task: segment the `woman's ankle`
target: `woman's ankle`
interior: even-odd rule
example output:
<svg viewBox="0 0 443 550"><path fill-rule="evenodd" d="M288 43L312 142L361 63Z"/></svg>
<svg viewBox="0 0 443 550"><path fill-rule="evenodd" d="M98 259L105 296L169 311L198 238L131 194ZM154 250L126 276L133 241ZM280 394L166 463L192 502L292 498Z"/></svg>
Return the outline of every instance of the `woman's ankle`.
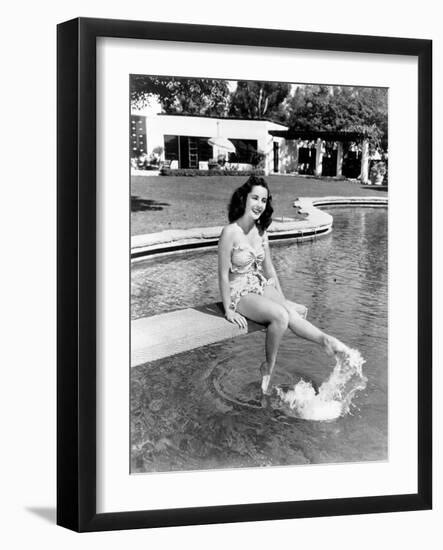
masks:
<svg viewBox="0 0 443 550"><path fill-rule="evenodd" d="M270 374L271 370L270 363L269 365L268 361L263 361L260 366L260 372L262 377Z"/></svg>
<svg viewBox="0 0 443 550"><path fill-rule="evenodd" d="M263 395L267 395L269 391L269 387L272 373L274 366L274 365L271 366L268 361L264 361L260 366L260 371L262 379L261 382L261 388Z"/></svg>

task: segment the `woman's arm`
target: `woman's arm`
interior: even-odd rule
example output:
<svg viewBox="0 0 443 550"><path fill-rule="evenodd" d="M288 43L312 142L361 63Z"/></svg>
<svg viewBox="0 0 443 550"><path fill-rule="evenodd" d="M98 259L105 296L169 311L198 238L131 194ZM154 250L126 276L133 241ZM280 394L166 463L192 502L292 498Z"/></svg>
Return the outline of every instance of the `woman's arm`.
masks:
<svg viewBox="0 0 443 550"><path fill-rule="evenodd" d="M263 271L266 278L273 278L275 282L275 287L283 296L283 292L275 269L272 260L267 233L265 233L264 238L264 243L265 257L263 263Z"/></svg>
<svg viewBox="0 0 443 550"><path fill-rule="evenodd" d="M236 324L242 328L246 328L247 322L243 316L230 308L231 299L230 295L229 276L229 272L231 264L231 252L232 250L234 237L232 229L230 226L226 226L223 230L220 237L218 247L218 279L221 296L227 320Z"/></svg>

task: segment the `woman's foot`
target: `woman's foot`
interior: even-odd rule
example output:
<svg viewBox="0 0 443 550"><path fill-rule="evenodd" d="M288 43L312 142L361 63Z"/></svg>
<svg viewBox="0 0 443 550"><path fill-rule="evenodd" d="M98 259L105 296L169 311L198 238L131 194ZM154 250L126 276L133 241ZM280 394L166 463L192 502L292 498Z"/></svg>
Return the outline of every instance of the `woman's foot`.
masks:
<svg viewBox="0 0 443 550"><path fill-rule="evenodd" d="M260 371L262 379L261 386L261 388L263 395L267 395L271 377L271 369L267 361L264 361L260 366Z"/></svg>
<svg viewBox="0 0 443 550"><path fill-rule="evenodd" d="M334 337L325 334L323 337L323 346L328 356L333 356L339 353L347 351L347 346L340 341Z"/></svg>

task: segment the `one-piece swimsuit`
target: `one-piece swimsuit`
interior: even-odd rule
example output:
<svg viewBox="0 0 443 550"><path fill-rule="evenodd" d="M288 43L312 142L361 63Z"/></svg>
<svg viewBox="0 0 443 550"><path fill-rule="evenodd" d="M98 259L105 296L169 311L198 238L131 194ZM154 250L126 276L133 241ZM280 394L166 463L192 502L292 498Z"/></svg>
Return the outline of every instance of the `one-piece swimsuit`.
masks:
<svg viewBox="0 0 443 550"><path fill-rule="evenodd" d="M266 286L275 284L272 278L268 279L263 275L262 266L265 256L264 241L265 237L263 234L259 249L255 250L252 246L247 243L233 247L231 254L231 264L229 274L230 294L231 302L230 307L235 310L242 296L252 293L262 295Z"/></svg>

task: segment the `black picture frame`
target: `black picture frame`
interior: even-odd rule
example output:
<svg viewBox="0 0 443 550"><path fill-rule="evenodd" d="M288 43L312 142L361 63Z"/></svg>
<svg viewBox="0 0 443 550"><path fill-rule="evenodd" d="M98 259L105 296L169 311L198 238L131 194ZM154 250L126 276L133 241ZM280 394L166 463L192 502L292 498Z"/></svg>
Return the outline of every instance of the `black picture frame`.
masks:
<svg viewBox="0 0 443 550"><path fill-rule="evenodd" d="M57 524L78 532L295 518L431 509L432 503L432 252L432 42L428 40L242 28L132 21L80 18L58 24L57 135L57 179L58 183L57 214L57 285L57 343ZM418 59L418 355L418 449L417 494L252 504L159 510L122 511L117 513L96 513L96 352L96 254L96 41L97 37L106 37L254 46L414 56Z"/></svg>

